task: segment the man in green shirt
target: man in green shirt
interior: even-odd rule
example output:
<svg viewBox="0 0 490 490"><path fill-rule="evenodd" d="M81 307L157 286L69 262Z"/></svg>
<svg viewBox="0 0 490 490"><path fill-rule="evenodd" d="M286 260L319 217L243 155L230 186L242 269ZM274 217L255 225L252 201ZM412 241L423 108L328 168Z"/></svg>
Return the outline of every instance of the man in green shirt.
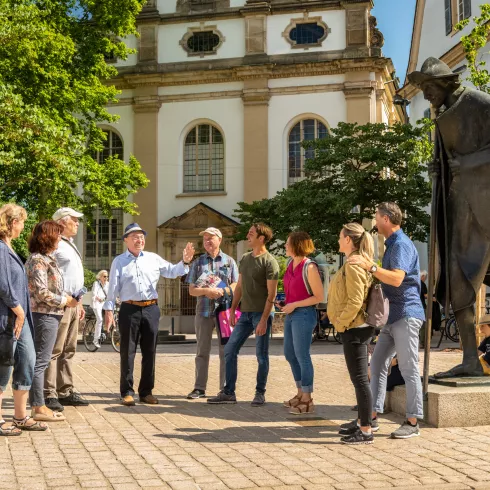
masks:
<svg viewBox="0 0 490 490"><path fill-rule="evenodd" d="M239 268L239 278L234 294L230 317L230 323L235 327L229 340L225 347L225 358L226 380L224 389L215 398L209 398L207 402L213 404L236 404L235 390L237 377L238 354L241 348L250 335L255 331L256 339L256 354L258 365L256 391L252 406L262 406L265 402L265 395L269 366L269 341L273 318L272 311L276 294L279 275L279 266L276 260L266 249L266 244L273 238L272 230L263 223L253 224L247 235L247 240L252 251L243 255ZM236 321L236 311L240 303L241 317Z"/></svg>

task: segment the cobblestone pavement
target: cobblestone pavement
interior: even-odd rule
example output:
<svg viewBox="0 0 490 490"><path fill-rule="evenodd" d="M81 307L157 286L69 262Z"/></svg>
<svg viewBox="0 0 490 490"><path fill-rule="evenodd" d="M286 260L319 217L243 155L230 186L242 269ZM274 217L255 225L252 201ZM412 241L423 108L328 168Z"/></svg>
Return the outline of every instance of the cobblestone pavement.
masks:
<svg viewBox="0 0 490 490"><path fill-rule="evenodd" d="M204 400L188 401L184 397L193 387L195 345L158 346L155 393L160 399L159 406L122 407L118 402L118 354L108 351L89 354L81 346L76 358L76 386L91 402L90 407L66 407L67 421L51 425L46 433L23 433L21 437L0 438L0 489L53 489L110 488L121 490L144 488L184 490L255 489L323 490L332 489L398 488L465 489L490 488L490 427L442 429L422 427L421 437L405 440L392 440L387 437L404 419L389 413L380 418L381 428L373 445L349 447L339 444L338 424L353 418L354 391L348 378L340 346L329 343L313 344L316 415L297 419L282 407L282 401L294 395L294 385L289 367L282 354L282 341L274 339L272 343L267 405L258 409L249 405L254 393L256 366L253 338L244 346L239 362L238 405L210 406ZM455 364L461 353L432 353L431 370L440 370ZM218 357L212 356L208 394L217 393ZM7 393L4 414L9 418L12 413L11 393Z"/></svg>

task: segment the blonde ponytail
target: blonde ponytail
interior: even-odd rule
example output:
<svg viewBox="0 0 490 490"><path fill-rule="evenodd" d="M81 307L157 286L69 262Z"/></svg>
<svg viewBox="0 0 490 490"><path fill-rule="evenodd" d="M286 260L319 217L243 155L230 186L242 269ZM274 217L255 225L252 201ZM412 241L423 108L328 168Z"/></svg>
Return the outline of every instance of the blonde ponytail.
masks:
<svg viewBox="0 0 490 490"><path fill-rule="evenodd" d="M343 226L343 232L344 236L350 237L353 243L355 248L361 255L370 260L372 260L374 256L374 242L371 234L366 231L360 224L356 223L349 223Z"/></svg>

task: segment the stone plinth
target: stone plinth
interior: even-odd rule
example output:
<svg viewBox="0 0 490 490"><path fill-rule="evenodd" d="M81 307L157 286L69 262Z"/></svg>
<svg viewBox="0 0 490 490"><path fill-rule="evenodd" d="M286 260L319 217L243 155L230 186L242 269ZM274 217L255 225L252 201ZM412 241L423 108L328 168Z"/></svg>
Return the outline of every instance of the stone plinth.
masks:
<svg viewBox="0 0 490 490"><path fill-rule="evenodd" d="M488 383L483 386L468 383L464 386L450 386L438 384L429 384L428 401L424 403L424 422L439 428L456 427L468 427L488 425L490 420L490 387ZM397 414L405 415L405 407L406 393L405 386L398 386L391 392L387 393L386 404L388 409Z"/></svg>

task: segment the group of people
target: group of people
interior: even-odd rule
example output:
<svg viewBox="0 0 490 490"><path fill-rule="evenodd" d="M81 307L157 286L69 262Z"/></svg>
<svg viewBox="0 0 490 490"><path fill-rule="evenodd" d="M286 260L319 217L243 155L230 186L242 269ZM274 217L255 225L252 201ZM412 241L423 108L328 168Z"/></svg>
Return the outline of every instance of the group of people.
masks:
<svg viewBox="0 0 490 490"><path fill-rule="evenodd" d="M379 234L386 238L386 250L381 267L374 262L374 238L358 223L345 224L339 235L339 251L348 258L331 281L328 293L328 317L341 336L348 371L356 391L358 418L340 427L341 441L346 444L369 444L373 442L373 433L379 429L377 414L383 413L388 372L393 357L396 353L399 367L407 386L407 404L406 421L391 434L393 438L405 439L419 435L418 419L423 417L422 389L418 363L419 331L425 318L420 296L419 257L415 246L401 228L402 212L396 204L388 202L379 205L376 214L376 224ZM272 238L272 230L261 222L251 227L246 238L252 251L244 255L238 268L233 259L221 251L222 233L213 227L202 232L205 253L192 263L187 279L190 294L197 297L195 324L197 339L196 372L194 389L188 395L188 399L205 398L213 328L219 329L213 309L228 287L233 291L230 321L234 329L226 345L219 348L220 366L220 392L206 401L211 404L236 404L237 359L239 352L248 337L255 332L258 367L256 388L252 406L264 405L269 363L269 340L279 272L277 261L267 250L266 245ZM286 314L284 328L284 354L291 367L297 393L283 404L293 414L311 414L315 409L312 397L314 373L310 352L311 338L317 322L316 305L322 302L324 294L321 274L316 264L307 258L314 250L313 242L306 232L292 232L285 243L286 255L290 258L284 277L285 302L275 305ZM366 323L367 299L373 281L380 282L391 306L388 321L380 333L371 360L371 376L368 378L368 347L375 333L374 327ZM222 288L199 286L199 278L207 273L218 275L223 284Z"/></svg>
<svg viewBox="0 0 490 490"><path fill-rule="evenodd" d="M184 248L182 261L174 265L155 254L144 250L146 233L136 222L126 227L122 237L128 249L114 259L109 273L101 270L93 300L100 329L104 309L106 327L111 326L116 298L122 303L119 315L120 341L120 391L122 403L129 407L136 403L133 375L136 347L141 344L142 363L138 394L140 403L158 404L158 399L153 394L155 378L155 358L160 314L157 287L160 277L174 278L186 275L190 294L197 298L195 325L197 341L194 388L187 399L205 398L213 330L218 327L215 308L225 294L233 296L229 317L234 328L226 345L220 344L220 392L206 401L211 404L234 404L238 370L238 355L246 340L254 333L258 366L255 394L251 403L256 407L264 405L269 366L269 342L275 305L285 313L284 354L290 365L297 392L283 404L293 414L312 414L315 409L313 401L314 371L310 352L311 336L317 322L316 305L324 301L324 283L317 264L307 258L315 248L307 232L291 232L285 245L289 261L284 277L285 301L279 304L275 302L280 266L265 246L272 240L272 230L263 223L252 224L246 237L251 251L243 255L239 265L221 250L222 234L216 227L201 231L205 253L194 260L195 251L191 242ZM377 415L383 412L388 369L395 352L407 389L407 420L391 435L395 438L407 438L419 435L418 419L423 417L422 390L418 364L419 331L425 318L420 295L419 259L415 246L401 228L402 212L395 203L382 203L377 207L376 224L379 234L386 238L386 250L381 267L375 263L373 237L356 222L344 225L339 235L339 251L348 258L330 283L327 310L330 321L341 335L347 367L356 393L359 417L340 427L341 441L347 444L373 443L373 433L379 429ZM36 224L29 242L30 256L24 266L12 247L11 241L20 235L26 218L25 209L10 203L0 209L0 257L2 268L7 271L0 279L0 319L4 328L12 325L16 349L14 366L0 366L0 393L4 392L12 371L15 411L12 423L2 422L0 434L16 435L22 430L47 430L44 422L63 420L63 406L89 404L73 386L72 360L76 349L78 323L84 314L78 292L83 288L83 269L80 255L73 242L81 214L69 208L62 208L49 220ZM390 304L389 318L379 335L371 361L370 382L368 376L368 347L374 334L374 327L366 323L367 298L373 281L379 281ZM201 278L210 274L218 277L220 285L203 286ZM27 396L30 392L31 416L26 415Z"/></svg>
<svg viewBox="0 0 490 490"><path fill-rule="evenodd" d="M56 211L51 220L45 220L35 225L28 242L29 256L25 264L14 250L12 242L22 234L27 214L24 208L10 202L0 208L0 318L0 331L2 338L2 362L0 366L0 436L18 436L23 431L46 431L46 422L57 422L65 419L62 413L65 406L83 406L89 404L74 386L73 360L76 350L79 321L83 319L85 312L80 302L84 279L84 274L81 256L73 241L78 229L81 214L70 208L62 208ZM1 403L11 375L14 403L14 416L11 422L6 422L1 415ZM28 400L31 408L31 414L26 413Z"/></svg>

